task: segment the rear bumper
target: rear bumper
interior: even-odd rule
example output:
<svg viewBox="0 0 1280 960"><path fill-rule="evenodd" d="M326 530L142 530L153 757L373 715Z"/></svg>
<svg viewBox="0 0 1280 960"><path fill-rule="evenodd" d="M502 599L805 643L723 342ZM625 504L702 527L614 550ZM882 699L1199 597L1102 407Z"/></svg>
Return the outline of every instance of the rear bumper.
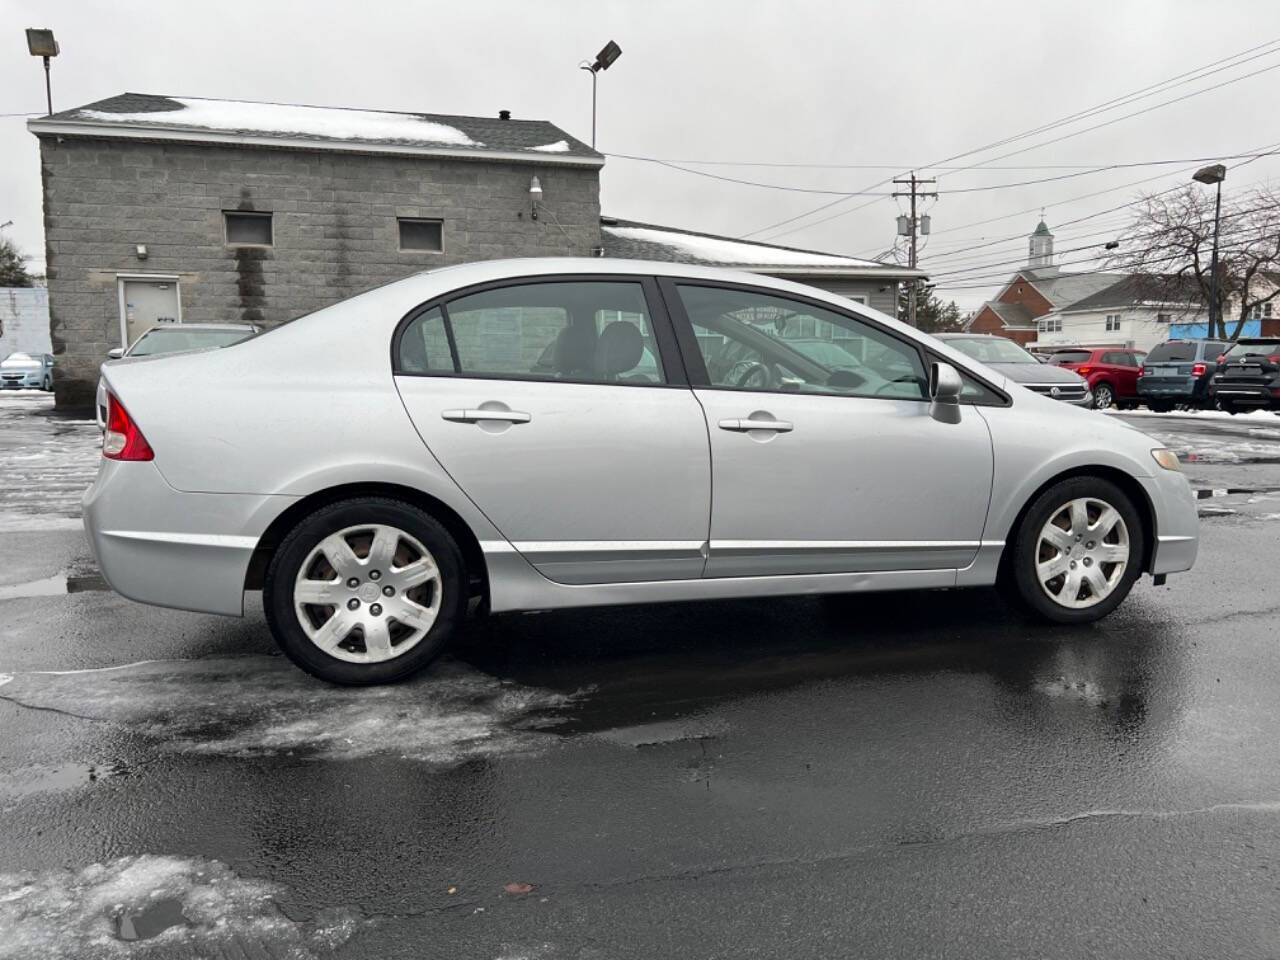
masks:
<svg viewBox="0 0 1280 960"><path fill-rule="evenodd" d="M1209 379L1198 380L1188 377L1175 379L1167 378L1153 382L1140 379L1136 388L1138 398L1142 400L1152 399L1157 400L1202 399L1209 395Z"/></svg>
<svg viewBox="0 0 1280 960"><path fill-rule="evenodd" d="M83 498L84 523L90 544L105 580L119 593L138 602L187 610L240 616L243 612L243 595L246 570L262 532L274 517L294 501L294 497L227 494L183 493L168 485L153 462L121 462L103 459L96 479Z"/></svg>
<svg viewBox="0 0 1280 960"><path fill-rule="evenodd" d="M1280 402L1280 398L1273 395L1271 386L1261 384L1235 383L1228 381L1222 381L1215 384L1215 396L1236 404L1265 406Z"/></svg>
<svg viewBox="0 0 1280 960"><path fill-rule="evenodd" d="M1193 567L1198 551L1199 521L1195 497L1185 474L1158 469L1154 477L1140 479L1155 510L1156 541L1153 546L1148 573L1165 574L1187 571Z"/></svg>

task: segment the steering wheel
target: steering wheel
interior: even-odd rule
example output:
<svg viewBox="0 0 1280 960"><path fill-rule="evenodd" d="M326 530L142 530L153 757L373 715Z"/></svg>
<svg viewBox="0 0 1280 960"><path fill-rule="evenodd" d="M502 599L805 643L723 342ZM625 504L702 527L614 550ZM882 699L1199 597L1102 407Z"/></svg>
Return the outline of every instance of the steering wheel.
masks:
<svg viewBox="0 0 1280 960"><path fill-rule="evenodd" d="M874 391L873 395L878 396L897 384L904 383L910 383L919 386L919 379L913 375L904 375L896 378L885 383Z"/></svg>
<svg viewBox="0 0 1280 960"><path fill-rule="evenodd" d="M774 376L768 365L760 362L744 360L737 363L729 370L726 378L733 385L740 388L746 387L749 381L758 376L764 381L760 384L761 389L768 389L773 385Z"/></svg>

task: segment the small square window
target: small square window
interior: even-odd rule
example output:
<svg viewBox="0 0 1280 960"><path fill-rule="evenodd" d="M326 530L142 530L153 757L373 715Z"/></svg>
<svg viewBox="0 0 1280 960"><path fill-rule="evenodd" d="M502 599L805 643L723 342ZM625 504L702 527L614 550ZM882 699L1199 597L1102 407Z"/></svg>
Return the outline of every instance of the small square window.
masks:
<svg viewBox="0 0 1280 960"><path fill-rule="evenodd" d="M398 218L399 238L399 249L403 251L443 252L442 220Z"/></svg>
<svg viewBox="0 0 1280 960"><path fill-rule="evenodd" d="M273 246L272 214L259 212L224 211L225 236L227 246Z"/></svg>

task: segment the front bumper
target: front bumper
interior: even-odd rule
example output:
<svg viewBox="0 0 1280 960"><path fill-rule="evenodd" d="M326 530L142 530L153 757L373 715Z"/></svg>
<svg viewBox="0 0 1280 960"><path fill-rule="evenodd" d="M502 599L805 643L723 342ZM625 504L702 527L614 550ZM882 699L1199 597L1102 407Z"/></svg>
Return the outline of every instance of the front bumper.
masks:
<svg viewBox="0 0 1280 960"><path fill-rule="evenodd" d="M1199 520L1195 496L1184 473L1157 469L1154 476L1140 479L1154 509L1156 540L1152 548L1148 572L1156 575L1182 572L1192 568L1198 552Z"/></svg>
<svg viewBox="0 0 1280 960"><path fill-rule="evenodd" d="M33 373L20 378L12 377L0 377L0 388L7 389L39 389L43 387L44 378L42 373Z"/></svg>
<svg viewBox="0 0 1280 960"><path fill-rule="evenodd" d="M215 614L242 615L244 584L250 558L269 522L297 498L286 496L190 493L175 490L164 479L153 462L123 462L103 459L97 477L83 498L84 527L101 572L113 589L132 600L155 605Z"/></svg>

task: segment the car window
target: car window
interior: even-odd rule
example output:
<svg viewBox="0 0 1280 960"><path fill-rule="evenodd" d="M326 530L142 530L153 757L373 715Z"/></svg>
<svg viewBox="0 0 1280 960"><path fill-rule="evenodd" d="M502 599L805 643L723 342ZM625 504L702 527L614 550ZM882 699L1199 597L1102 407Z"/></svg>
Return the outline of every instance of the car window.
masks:
<svg viewBox="0 0 1280 960"><path fill-rule="evenodd" d="M1014 342L1005 338L996 336L966 337L947 337L944 342L949 346L982 363L1015 363L1034 364L1040 362L1036 357Z"/></svg>
<svg viewBox="0 0 1280 960"><path fill-rule="evenodd" d="M710 385L723 388L923 400L928 386L919 350L865 322L810 304L755 291L678 284L677 288L695 334Z"/></svg>
<svg viewBox="0 0 1280 960"><path fill-rule="evenodd" d="M1241 357L1250 355L1261 356L1280 354L1280 340L1271 341L1253 342L1245 341L1239 342L1231 346L1230 350L1225 353L1229 359L1237 359Z"/></svg>
<svg viewBox="0 0 1280 960"><path fill-rule="evenodd" d="M1165 362L1184 362L1196 360L1197 343L1193 341L1168 341L1153 347L1146 357L1146 362L1150 363Z"/></svg>
<svg viewBox="0 0 1280 960"><path fill-rule="evenodd" d="M1092 354L1088 351L1061 351L1055 353L1051 356L1050 363L1057 365L1076 363L1085 363L1089 361Z"/></svg>
<svg viewBox="0 0 1280 960"><path fill-rule="evenodd" d="M1205 344L1203 357L1207 359L1215 359L1226 351L1228 344L1221 342L1212 341Z"/></svg>
<svg viewBox="0 0 1280 960"><path fill-rule="evenodd" d="M171 328L153 329L142 335L128 351L128 356L149 356L216 347L225 347L250 338L254 335L246 330L184 330L177 326Z"/></svg>
<svg viewBox="0 0 1280 960"><path fill-rule="evenodd" d="M415 318L401 334L398 370L408 373L455 373L460 375L636 384L667 383L641 283L612 281L589 282L559 281L507 286L461 297Z"/></svg>
<svg viewBox="0 0 1280 960"><path fill-rule="evenodd" d="M1124 366L1129 366L1129 355L1124 352L1115 351L1102 354L1100 362L1104 364Z"/></svg>

